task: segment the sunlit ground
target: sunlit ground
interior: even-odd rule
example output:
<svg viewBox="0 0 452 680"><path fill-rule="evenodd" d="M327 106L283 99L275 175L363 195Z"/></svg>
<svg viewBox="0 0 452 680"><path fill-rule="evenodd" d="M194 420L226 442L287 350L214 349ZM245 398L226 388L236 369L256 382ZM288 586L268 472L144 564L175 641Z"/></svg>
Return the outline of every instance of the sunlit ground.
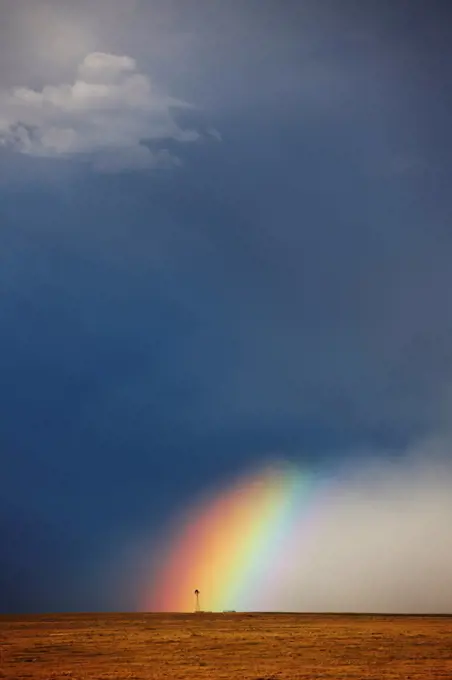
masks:
<svg viewBox="0 0 452 680"><path fill-rule="evenodd" d="M130 614L74 615L0 617L0 677L9 680L27 679L46 680L69 678L76 680L142 680L165 678L186 680L219 679L261 680L332 679L395 679L406 680L452 678L452 617L427 617L347 615L221 614L174 615Z"/></svg>

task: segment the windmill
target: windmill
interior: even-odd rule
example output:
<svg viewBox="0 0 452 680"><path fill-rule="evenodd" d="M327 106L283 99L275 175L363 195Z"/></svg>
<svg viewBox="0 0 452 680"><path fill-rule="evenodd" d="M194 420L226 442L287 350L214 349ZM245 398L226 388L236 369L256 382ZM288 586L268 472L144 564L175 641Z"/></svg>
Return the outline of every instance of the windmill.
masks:
<svg viewBox="0 0 452 680"><path fill-rule="evenodd" d="M195 598L195 613L199 613L200 612L199 597L199 590L197 589L196 588L194 592Z"/></svg>

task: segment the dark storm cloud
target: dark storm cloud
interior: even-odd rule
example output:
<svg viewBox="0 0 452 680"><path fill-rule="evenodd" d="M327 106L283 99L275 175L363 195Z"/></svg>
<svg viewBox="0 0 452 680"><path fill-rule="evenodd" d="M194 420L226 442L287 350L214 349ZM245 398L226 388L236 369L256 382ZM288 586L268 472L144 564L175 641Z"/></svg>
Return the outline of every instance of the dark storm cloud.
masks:
<svg viewBox="0 0 452 680"><path fill-rule="evenodd" d="M449 306L451 241L448 231L450 163L449 102L446 87L451 55L445 32L447 8L439 3L436 14L421 3L341 3L277 2L27 2L3 2L0 32L0 106L0 128L10 123L11 105L22 120L27 111L7 98L16 86L42 93L47 86L73 85L78 66L93 52L122 58L164 95L194 105L173 113L157 147L181 159L181 165L158 174L143 169L125 176L115 154L107 177L74 165L69 153L63 160L25 155L31 141L23 136L0 152L1 302L2 441L11 458L2 488L6 533L13 499L25 515L41 513L74 536L76 557L67 557L65 576L85 608L95 607L92 581L103 563L102 541L113 545L115 534L152 530L196 490L273 450L321 466L342 457L360 460L365 449L397 452L429 433L446 431L443 447L447 452L450 408L452 314ZM127 108L117 106L91 129L117 143L118 136L133 148L143 133L143 119L118 126ZM71 139L34 113L29 122L40 130L39 149L46 143L61 150ZM81 130L78 143L93 143L76 101L78 114L65 119ZM22 552L10 551L8 573L28 561ZM188 145L177 140L179 130L196 130L201 138ZM52 586L36 581L34 604L52 593ZM38 552L27 538L30 557Z"/></svg>

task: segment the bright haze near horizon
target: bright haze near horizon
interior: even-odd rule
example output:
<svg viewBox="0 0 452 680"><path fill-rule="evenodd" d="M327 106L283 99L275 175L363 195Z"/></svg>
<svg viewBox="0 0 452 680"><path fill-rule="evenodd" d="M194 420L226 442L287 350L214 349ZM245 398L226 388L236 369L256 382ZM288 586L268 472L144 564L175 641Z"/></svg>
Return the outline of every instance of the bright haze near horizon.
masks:
<svg viewBox="0 0 452 680"><path fill-rule="evenodd" d="M437 1L235 0L0 0L0 446L0 613L140 609L154 576L146 571L158 536L200 498L266 461L283 459L330 482L321 527L310 527L318 567L290 563L286 595L271 603L275 609L452 612L452 468L450 423L452 404L451 58L449 3Z"/></svg>

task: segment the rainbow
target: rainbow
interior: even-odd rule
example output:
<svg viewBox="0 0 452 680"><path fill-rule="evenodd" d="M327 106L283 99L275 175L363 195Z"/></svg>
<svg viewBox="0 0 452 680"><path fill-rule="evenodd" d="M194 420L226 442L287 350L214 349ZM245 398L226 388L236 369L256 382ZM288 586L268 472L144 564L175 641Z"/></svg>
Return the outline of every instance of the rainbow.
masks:
<svg viewBox="0 0 452 680"><path fill-rule="evenodd" d="M194 609L194 590L199 588L201 609L209 611L238 610L259 611L270 610L284 584L284 573L290 565L294 545L302 548L305 531L312 508L312 499L316 485L313 477L289 465L271 465L256 473L246 475L218 494L203 499L176 526L165 546L160 547L162 559L145 602L145 608L149 611L188 612Z"/></svg>

